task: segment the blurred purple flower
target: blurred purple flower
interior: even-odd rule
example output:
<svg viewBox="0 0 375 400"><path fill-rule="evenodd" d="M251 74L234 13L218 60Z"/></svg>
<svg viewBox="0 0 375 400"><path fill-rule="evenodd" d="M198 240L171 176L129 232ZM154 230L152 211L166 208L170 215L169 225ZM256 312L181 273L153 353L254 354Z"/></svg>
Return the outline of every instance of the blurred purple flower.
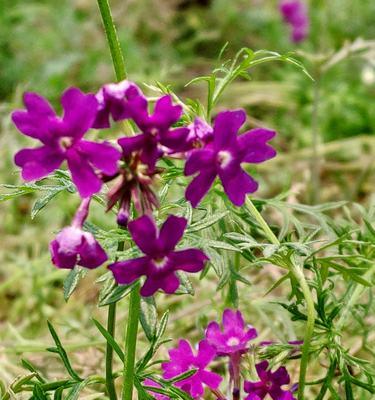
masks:
<svg viewBox="0 0 375 400"><path fill-rule="evenodd" d="M27 182L45 177L59 167L65 159L72 174L72 178L82 198L89 197L100 190L102 183L96 172L98 170L106 174L114 174L117 170L117 163L121 156L120 152L108 143L99 143L83 140L83 135L92 127L97 111L97 101L93 94L85 94L76 88L69 88L62 95L61 102L65 113L62 118L58 117L48 102L42 97L35 93L25 93L24 100L26 111L20 110L13 112L12 117L14 123L21 132L26 135L41 141L43 146L35 148L27 148L20 151L15 155L15 164L22 168L22 176Z"/></svg>
<svg viewBox="0 0 375 400"><path fill-rule="evenodd" d="M185 218L170 215L164 223L160 230L158 230L153 219L149 215L145 215L129 223L128 228L134 241L145 255L139 258L115 262L108 267L113 273L116 281L120 284L129 284L144 274L147 278L141 290L141 295L146 297L154 294L158 289L162 289L169 294L173 293L179 288L179 280L175 273L176 271L180 270L188 272L198 272L202 270L208 258L201 250L195 249L189 249L177 251L174 250L183 235L187 222Z"/></svg>
<svg viewBox="0 0 375 400"><path fill-rule="evenodd" d="M247 351L249 341L257 337L257 330L251 326L246 326L239 310L235 311L228 309L226 309L223 314L222 325L223 323L223 330L222 332L219 325L216 321L210 322L206 330L206 338L208 342L216 348L218 355L230 355L234 353L242 353Z"/></svg>
<svg viewBox="0 0 375 400"><path fill-rule="evenodd" d="M195 356L188 341L182 339L180 340L177 348L169 350L170 361L162 364L162 367L164 371L163 377L166 379L170 379L190 370L197 369L194 375L181 381L176 382L175 385L191 395L194 399L199 398L204 394L204 385L217 390L223 378L219 375L209 371L206 368L216 355L216 349L204 340L200 342L197 355Z"/></svg>
<svg viewBox="0 0 375 400"><path fill-rule="evenodd" d="M286 391L280 388L290 383L290 377L285 367L280 367L274 372L268 370L269 364L266 360L256 365L256 368L260 381L254 382L245 381L244 386L245 392L249 394L245 400L253 400L264 399L268 393L273 400L295 400L291 391Z"/></svg>
<svg viewBox="0 0 375 400"><path fill-rule="evenodd" d="M291 26L291 40L296 43L303 41L307 36L309 32L309 19L306 5L300 0L282 0L280 4L279 8L284 20L287 24Z"/></svg>
<svg viewBox="0 0 375 400"><path fill-rule="evenodd" d="M93 127L98 129L110 127L110 116L115 121L131 118L133 109L142 108L142 109L147 108L147 100L138 86L134 83L128 80L124 80L118 83L112 83L104 85L99 91L96 96L99 105L97 114L94 122Z"/></svg>
<svg viewBox="0 0 375 400"><path fill-rule="evenodd" d="M177 152L184 144L189 133L189 129L185 127L171 129L172 125L180 119L182 112L182 106L177 106L172 104L172 97L168 95L160 98L156 103L153 114L148 113L147 103L139 102L138 107L132 107L131 114L132 118L143 133L132 137L125 137L118 140L118 144L122 147L125 157L136 151L140 153L140 158L143 163L148 165L151 171L153 170L159 157L165 153L163 147L170 149Z"/></svg>
<svg viewBox="0 0 375 400"><path fill-rule="evenodd" d="M157 400L170 400L170 398L168 396L155 392L148 390L153 397L154 398ZM161 388L161 385L156 382L148 378L144 380L143 385L145 386L149 386L157 388Z"/></svg>
<svg viewBox="0 0 375 400"><path fill-rule="evenodd" d="M92 269L97 267L104 263L107 259L106 253L91 233L83 231L82 228L83 224L87 217L90 198L85 198L82 202L73 220L72 225L63 229L50 244L50 249L52 261L59 268L73 269L77 265Z"/></svg>
<svg viewBox="0 0 375 400"><path fill-rule="evenodd" d="M191 202L192 206L196 207L211 187L217 175L220 177L225 191L232 203L238 206L243 205L247 193L255 192L258 187L257 182L242 169L241 163L260 163L275 156L277 152L266 143L276 135L275 131L259 128L251 130L237 137L238 131L247 118L243 110L221 112L216 118L213 131L213 142L207 145L203 149L193 150L190 154L185 165L185 175L189 176L199 172L187 188L185 196Z"/></svg>

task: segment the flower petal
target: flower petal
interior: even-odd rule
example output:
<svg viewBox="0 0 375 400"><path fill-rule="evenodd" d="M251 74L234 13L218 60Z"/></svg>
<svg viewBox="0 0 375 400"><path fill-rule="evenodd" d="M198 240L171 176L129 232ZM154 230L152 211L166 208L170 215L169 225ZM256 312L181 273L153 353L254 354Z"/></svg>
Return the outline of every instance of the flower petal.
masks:
<svg viewBox="0 0 375 400"><path fill-rule="evenodd" d="M209 371L203 370L198 372L200 380L206 385L211 388L213 389L217 389L222 381L223 379L221 376L215 373Z"/></svg>
<svg viewBox="0 0 375 400"><path fill-rule="evenodd" d="M271 130L261 128L257 128L243 134L238 137L238 141L243 157L242 161L250 163L260 163L276 156L276 152L271 146L266 143L270 140L276 135L276 132Z"/></svg>
<svg viewBox="0 0 375 400"><path fill-rule="evenodd" d="M192 273L201 271L204 267L205 262L209 259L204 253L204 252L198 249L188 249L174 252L170 254L169 259L173 263L175 270L182 270L186 272L190 272Z"/></svg>
<svg viewBox="0 0 375 400"><path fill-rule="evenodd" d="M172 294L175 293L178 288L180 284L180 282L177 276L173 273L171 273L162 278L158 280L159 288L163 290L164 290L164 292L168 294Z"/></svg>
<svg viewBox="0 0 375 400"><path fill-rule="evenodd" d="M206 149L201 149L197 150L193 150L190 154L185 164L184 173L187 176L191 175L199 171L204 171L208 169L214 169L215 163L215 154L212 150Z"/></svg>
<svg viewBox="0 0 375 400"><path fill-rule="evenodd" d="M125 137L118 139L118 143L122 148L124 156L126 157L130 155L135 151L138 151L142 149L145 144L146 140L146 135L142 134L130 137Z"/></svg>
<svg viewBox="0 0 375 400"><path fill-rule="evenodd" d="M133 221L128 224L128 228L134 241L143 253L152 256L154 255L159 256L159 249L157 237L157 228L154 221L151 217L147 215L143 215L143 216Z"/></svg>
<svg viewBox="0 0 375 400"><path fill-rule="evenodd" d="M195 363L199 368L204 369L215 357L217 353L215 347L210 344L207 340L202 340L199 342L198 353Z"/></svg>
<svg viewBox="0 0 375 400"><path fill-rule="evenodd" d="M159 239L161 247L166 251L164 252L169 252L173 250L182 237L187 224L187 220L182 217L178 217L170 214L162 226L160 230Z"/></svg>
<svg viewBox="0 0 375 400"><path fill-rule="evenodd" d="M117 283L122 284L130 284L144 274L148 267L148 259L145 257L141 257L139 258L122 261L118 261L109 265L108 267L112 272Z"/></svg>
<svg viewBox="0 0 375 400"><path fill-rule="evenodd" d="M183 151L186 147L186 140L189 133L189 129L184 127L180 127L182 128L178 128L170 130L162 131L160 135L160 143L165 146L174 151Z"/></svg>
<svg viewBox="0 0 375 400"><path fill-rule="evenodd" d="M275 372L271 373L272 379L272 380L280 386L285 385L290 383L290 378L288 373L285 367L279 367Z"/></svg>
<svg viewBox="0 0 375 400"><path fill-rule="evenodd" d="M194 178L187 188L185 194L186 199L191 203L192 207L196 207L207 193L212 185L217 175L216 170L211 169L207 171L202 172Z"/></svg>
<svg viewBox="0 0 375 400"><path fill-rule="evenodd" d="M223 315L223 322L224 332L227 332L234 329L243 330L245 325L242 315L239 310L235 311L230 309L225 309Z"/></svg>
<svg viewBox="0 0 375 400"><path fill-rule="evenodd" d="M78 265L91 269L96 268L103 264L108 259L107 255L104 250L96 240L92 234L88 232L83 232L83 240L81 245L79 249L80 261L79 259Z"/></svg>
<svg viewBox="0 0 375 400"><path fill-rule="evenodd" d="M68 253L60 252L60 246L59 241L55 239L50 243L49 247L53 264L59 268L69 269L73 269L74 267L77 263L78 258L78 254L74 252L75 253Z"/></svg>
<svg viewBox="0 0 375 400"><path fill-rule="evenodd" d="M215 120L214 125L214 147L215 151L220 151L220 150L233 148L237 142L237 135L238 131L243 124L246 120L246 114L244 110L236 110L234 111L225 111L218 114Z"/></svg>
<svg viewBox="0 0 375 400"><path fill-rule="evenodd" d="M178 105L173 105L172 96L167 95L160 98L156 103L153 115L150 118L151 123L156 126L161 130L168 130L170 126L177 122L179 120L182 113L182 107Z"/></svg>

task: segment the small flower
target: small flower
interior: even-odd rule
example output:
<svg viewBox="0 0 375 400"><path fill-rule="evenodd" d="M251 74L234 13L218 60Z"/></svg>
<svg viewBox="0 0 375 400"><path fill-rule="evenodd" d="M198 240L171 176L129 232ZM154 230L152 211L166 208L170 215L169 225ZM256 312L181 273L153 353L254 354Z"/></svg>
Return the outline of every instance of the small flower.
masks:
<svg viewBox="0 0 375 400"><path fill-rule="evenodd" d="M201 250L195 249L189 249L178 251L174 250L177 244L181 238L185 229L187 222L185 218L170 215L164 223L160 230L158 230L152 217L145 215L129 223L128 228L134 241L146 256L129 260L115 262L108 267L113 273L116 281L120 284L129 284L144 274L147 278L141 290L141 295L146 297L152 295L159 289L163 289L166 293L170 294L175 292L179 286L179 280L175 273L178 270L189 272L198 272L202 270L208 258Z"/></svg>
<svg viewBox="0 0 375 400"><path fill-rule="evenodd" d="M208 326L206 332L206 338L208 342L216 348L218 355L230 355L234 353L242 353L247 351L249 341L257 337L257 333L256 329L249 325L246 327L240 311L233 311L229 309L226 309L223 314L222 324L223 322L223 331L220 330L220 325L216 322L211 322Z"/></svg>
<svg viewBox="0 0 375 400"><path fill-rule="evenodd" d="M171 126L180 119L182 112L182 107L173 105L171 96L163 96L157 102L153 114L149 114L147 108L147 104L140 103L138 107L132 107L131 116L143 133L132 137L125 137L118 140L119 145L123 148L125 156L128 156L135 151L139 152L141 161L149 166L150 170L154 169L156 162L164 153L163 146L169 149L178 151L182 146L189 132L188 128L179 128L171 129Z"/></svg>
<svg viewBox="0 0 375 400"><path fill-rule="evenodd" d="M217 374L205 369L214 358L216 354L215 348L206 341L204 340L200 342L197 355L195 356L188 341L182 339L179 342L178 347L169 351L170 361L162 364L162 367L164 371L163 377L166 379L170 379L190 370L195 369L197 370L194 375L181 381L176 382L175 385L191 395L194 399L199 398L204 394L204 385L205 385L212 389L217 389L223 379Z"/></svg>
<svg viewBox="0 0 375 400"><path fill-rule="evenodd" d="M247 193L255 192L258 187L258 183L241 168L241 163L259 163L276 156L276 151L266 143L274 137L276 133L266 129L256 128L237 137L237 132L246 120L246 113L242 110L221 112L216 118L213 133L213 142L202 149L191 151L185 166L185 175L199 174L195 177L186 190L186 198L191 202L192 206L196 207L211 187L217 175L220 177L225 191L232 203L238 206L243 205Z"/></svg>
<svg viewBox="0 0 375 400"><path fill-rule="evenodd" d="M20 151L15 155L15 164L22 168L22 176L27 182L45 177L59 167L65 159L72 174L72 178L82 198L89 197L100 190L102 183L96 172L98 170L106 174L114 174L117 169L117 163L121 156L120 152L108 143L99 143L83 140L83 135L92 127L97 111L97 102L94 95L82 93L78 88L70 88L62 94L61 102L65 113L62 118L58 117L47 101L36 93L26 93L23 98L27 111L21 110L13 112L12 117L13 121L19 130L26 135L41 141L43 146L35 148L27 148Z"/></svg>
<svg viewBox="0 0 375 400"><path fill-rule="evenodd" d="M264 361L256 365L256 368L260 381L254 382L245 381L244 386L245 392L249 394L245 400L251 400L264 399L268 393L273 400L295 400L291 391L286 391L280 388L282 386L290 383L290 377L285 367L280 367L274 372L268 370L269 365L267 361Z"/></svg>
<svg viewBox="0 0 375 400"><path fill-rule="evenodd" d="M150 392L154 399L159 400L170 400L170 398L168 396L149 390L147 391ZM156 382L148 378L144 380L143 385L157 388L161 388L161 385Z"/></svg>
<svg viewBox="0 0 375 400"><path fill-rule="evenodd" d="M103 249L91 233L82 230L83 223L87 216L90 199L88 198L83 200L80 207L77 212L73 221L72 225L63 229L50 244L50 249L52 261L59 268L73 269L77 265L79 265L91 269L98 267L106 261L108 257Z"/></svg>
<svg viewBox="0 0 375 400"><path fill-rule="evenodd" d="M99 129L110 127L110 115L114 121L118 121L131 118L133 109L142 108L147 108L147 100L138 86L134 83L127 80L124 80L118 83L111 83L103 86L99 91L96 96L99 105L97 114L94 122L93 127Z"/></svg>
<svg viewBox="0 0 375 400"><path fill-rule="evenodd" d="M300 0L282 0L279 7L282 15L285 22L290 25L292 29L291 34L291 40L296 43L303 41L307 37L309 30L309 20L306 5Z"/></svg>

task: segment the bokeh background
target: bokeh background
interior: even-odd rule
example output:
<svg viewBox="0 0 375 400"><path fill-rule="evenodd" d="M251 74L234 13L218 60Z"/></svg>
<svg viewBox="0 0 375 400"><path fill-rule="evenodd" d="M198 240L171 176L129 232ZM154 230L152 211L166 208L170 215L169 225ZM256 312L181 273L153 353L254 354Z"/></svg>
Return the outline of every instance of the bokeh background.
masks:
<svg viewBox="0 0 375 400"><path fill-rule="evenodd" d="M153 86L158 81L169 86L183 98L205 98L205 85L184 86L193 78L208 74L244 46L254 50L265 49L285 53L293 52L315 79L315 84L293 66L281 63L268 64L254 69L251 74L252 79L235 81L217 108L245 107L248 113L250 126L265 126L277 130L279 134L275 142L280 156L260 168L262 175L260 196L269 197L291 190L290 200L302 202L350 200L368 206L374 202L375 128L375 2L371 0L311 0L308 5L311 24L310 36L302 43L297 45L290 42L288 29L278 11L278 1L268 0L112 0L111 3L130 79ZM102 342L90 321L91 314L102 319L103 310L96 308L97 289L94 275L87 276L68 304L64 302L61 288L66 272L52 268L49 260L48 243L55 232L69 221L78 202L75 197L62 194L31 222L30 211L37 198L35 193L0 202L0 380L10 383L22 370L18 360L25 355L40 365L52 365L41 351L50 341L46 331L46 319L53 320L68 343L67 349L79 349L75 360L83 369L94 370L99 367L102 359L101 350L89 348L91 342ZM18 173L12 162L13 154L29 141L17 133L10 120L10 111L21 106L23 91L38 91L57 106L62 91L73 84L87 91L96 91L100 85L114 80L114 74L97 6L95 0L0 0L0 183L15 184L20 182ZM205 319L213 300L205 298L203 291L196 302L185 307L166 300L174 312L170 330L175 338L182 331L194 336ZM314 163L312 146L315 133L319 143L319 186L311 186ZM94 213L93 221L104 226L111 225L100 212ZM8 188L0 189L0 200L7 200ZM218 60L221 49L227 43L222 59ZM266 300L259 300L260 309Z"/></svg>

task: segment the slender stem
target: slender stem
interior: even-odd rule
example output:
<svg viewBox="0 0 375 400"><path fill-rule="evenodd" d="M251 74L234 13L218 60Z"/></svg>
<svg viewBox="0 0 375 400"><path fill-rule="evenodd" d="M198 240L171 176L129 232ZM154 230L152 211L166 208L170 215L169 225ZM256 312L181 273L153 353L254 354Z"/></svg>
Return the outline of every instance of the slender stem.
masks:
<svg viewBox="0 0 375 400"><path fill-rule="evenodd" d="M108 394L110 400L116 400L117 396L113 376L113 349L109 342L107 342L106 349L105 369L106 373L106 383ZM108 309L107 326L107 330L113 338L115 334L116 312L116 302L109 305Z"/></svg>
<svg viewBox="0 0 375 400"><path fill-rule="evenodd" d="M123 400L132 400L135 371L135 356L137 340L138 325L140 309L140 284L138 283L133 289L130 295L128 320L125 343L126 357L124 365L123 376L124 383L122 397Z"/></svg>
<svg viewBox="0 0 375 400"><path fill-rule="evenodd" d="M306 374L308 363L310 346L315 324L315 308L312 294L302 270L292 258L288 264L290 270L299 284L306 302L307 318L306 326L305 330L304 343L302 347L302 354L301 358L299 379L298 400L304 400L304 390L306 382ZM263 218L250 199L246 198L246 204L247 208L262 228L268 239L272 244L279 245L281 244L277 237L272 231L267 223Z"/></svg>
<svg viewBox="0 0 375 400"><path fill-rule="evenodd" d="M97 0L101 15L110 51L117 80L120 81L127 78L127 76L124 59L116 30L112 16L110 6L108 0Z"/></svg>
<svg viewBox="0 0 375 400"><path fill-rule="evenodd" d="M316 204L319 200L320 186L320 165L319 146L320 142L319 121L320 90L320 72L318 67L314 84L313 100L312 123L312 156L310 161L311 181L311 200L312 204Z"/></svg>

